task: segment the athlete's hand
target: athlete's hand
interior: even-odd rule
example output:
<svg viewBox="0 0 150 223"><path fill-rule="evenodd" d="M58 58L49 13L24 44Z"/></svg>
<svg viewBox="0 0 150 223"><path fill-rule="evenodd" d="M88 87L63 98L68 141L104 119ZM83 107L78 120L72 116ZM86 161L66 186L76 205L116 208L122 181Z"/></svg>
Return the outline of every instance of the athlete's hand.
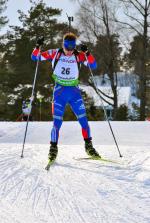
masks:
<svg viewBox="0 0 150 223"><path fill-rule="evenodd" d="M81 47L81 51L86 52L88 51L88 47L86 45L82 44Z"/></svg>
<svg viewBox="0 0 150 223"><path fill-rule="evenodd" d="M82 44L81 47L80 47L82 52L84 52L87 56L91 53L89 53L87 45Z"/></svg>
<svg viewBox="0 0 150 223"><path fill-rule="evenodd" d="M42 44L43 46L44 40L44 36L40 37L39 37L36 42L36 46L37 50Z"/></svg>

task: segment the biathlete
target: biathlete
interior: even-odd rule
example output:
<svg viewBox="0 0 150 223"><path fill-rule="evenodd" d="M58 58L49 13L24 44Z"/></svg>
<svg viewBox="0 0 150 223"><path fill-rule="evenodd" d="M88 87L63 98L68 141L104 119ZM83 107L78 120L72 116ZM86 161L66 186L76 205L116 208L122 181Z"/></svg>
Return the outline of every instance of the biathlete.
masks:
<svg viewBox="0 0 150 223"><path fill-rule="evenodd" d="M22 119L23 121L27 121L28 119L28 115L29 117L29 121L32 121L31 108L30 99L26 99L28 100L24 100L22 103Z"/></svg>
<svg viewBox="0 0 150 223"><path fill-rule="evenodd" d="M46 60L52 62L53 72L53 77L55 81L55 85L53 93L52 113L53 115L53 127L51 131L51 135L50 148L48 156L50 162L54 162L57 156L58 152L58 145L59 131L61 127L66 104L70 105L78 120L81 126L83 138L85 142L85 150L89 156L95 159L99 159L100 156L93 146L92 141L89 124L87 119L85 106L82 98L80 90L78 86L79 80L78 81L79 75L79 65L85 63L87 66L87 61L91 69L95 69L97 66L95 59L91 53L88 50L86 45L82 45L81 51L76 51L76 43L77 37L72 33L68 33L64 35L63 40L62 49L51 49L44 52L40 52L39 47L43 44L44 38L38 38L36 46L32 53L32 60L37 61L37 60L41 61Z"/></svg>

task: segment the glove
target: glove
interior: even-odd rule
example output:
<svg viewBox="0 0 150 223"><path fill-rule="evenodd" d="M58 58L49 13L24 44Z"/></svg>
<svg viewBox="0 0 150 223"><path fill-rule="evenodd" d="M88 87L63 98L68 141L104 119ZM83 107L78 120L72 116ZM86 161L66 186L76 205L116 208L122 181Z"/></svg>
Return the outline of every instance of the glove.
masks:
<svg viewBox="0 0 150 223"><path fill-rule="evenodd" d="M82 44L81 47L81 51L87 54L85 55L88 56L90 54L88 50L88 47L86 45Z"/></svg>
<svg viewBox="0 0 150 223"><path fill-rule="evenodd" d="M82 44L81 47L81 51L85 52L88 51L88 47L86 45Z"/></svg>
<svg viewBox="0 0 150 223"><path fill-rule="evenodd" d="M44 36L43 36L41 38L40 36L37 40L36 45L37 50L42 44L43 46L44 40Z"/></svg>

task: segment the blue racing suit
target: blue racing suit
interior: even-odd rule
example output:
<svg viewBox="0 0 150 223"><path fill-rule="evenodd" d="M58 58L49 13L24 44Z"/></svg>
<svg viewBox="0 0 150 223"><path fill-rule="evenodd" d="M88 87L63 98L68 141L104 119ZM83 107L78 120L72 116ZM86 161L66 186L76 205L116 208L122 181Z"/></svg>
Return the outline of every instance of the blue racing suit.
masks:
<svg viewBox="0 0 150 223"><path fill-rule="evenodd" d="M62 124L63 118L64 113L66 104L68 104L70 105L78 120L82 128L83 139L84 138L91 138L90 130L87 119L86 115L86 111L83 100L81 95L80 90L78 86L62 86L56 83L53 94L53 99L52 110L54 123L53 126L51 133L51 142L58 142L59 132L60 128Z"/></svg>

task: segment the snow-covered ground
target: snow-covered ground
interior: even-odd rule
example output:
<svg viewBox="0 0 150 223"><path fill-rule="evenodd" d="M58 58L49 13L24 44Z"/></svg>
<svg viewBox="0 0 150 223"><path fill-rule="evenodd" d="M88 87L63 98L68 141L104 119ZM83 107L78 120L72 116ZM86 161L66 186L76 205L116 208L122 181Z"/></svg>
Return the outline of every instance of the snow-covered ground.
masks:
<svg viewBox="0 0 150 223"><path fill-rule="evenodd" d="M20 158L25 127L25 123L0 122L0 222L3 223L150 223L150 126L150 122L111 122L115 134L122 153L124 157L119 159L107 122L90 122L92 132L94 145L101 155L104 157L121 162L121 164L114 164L97 161L77 161L72 157L85 157L84 147L80 127L77 122L64 122L60 134L60 142L58 158L56 162L51 168L49 172L44 170L47 160L47 155L49 148L49 136L52 123L44 122L30 122L28 132L23 159Z"/></svg>

